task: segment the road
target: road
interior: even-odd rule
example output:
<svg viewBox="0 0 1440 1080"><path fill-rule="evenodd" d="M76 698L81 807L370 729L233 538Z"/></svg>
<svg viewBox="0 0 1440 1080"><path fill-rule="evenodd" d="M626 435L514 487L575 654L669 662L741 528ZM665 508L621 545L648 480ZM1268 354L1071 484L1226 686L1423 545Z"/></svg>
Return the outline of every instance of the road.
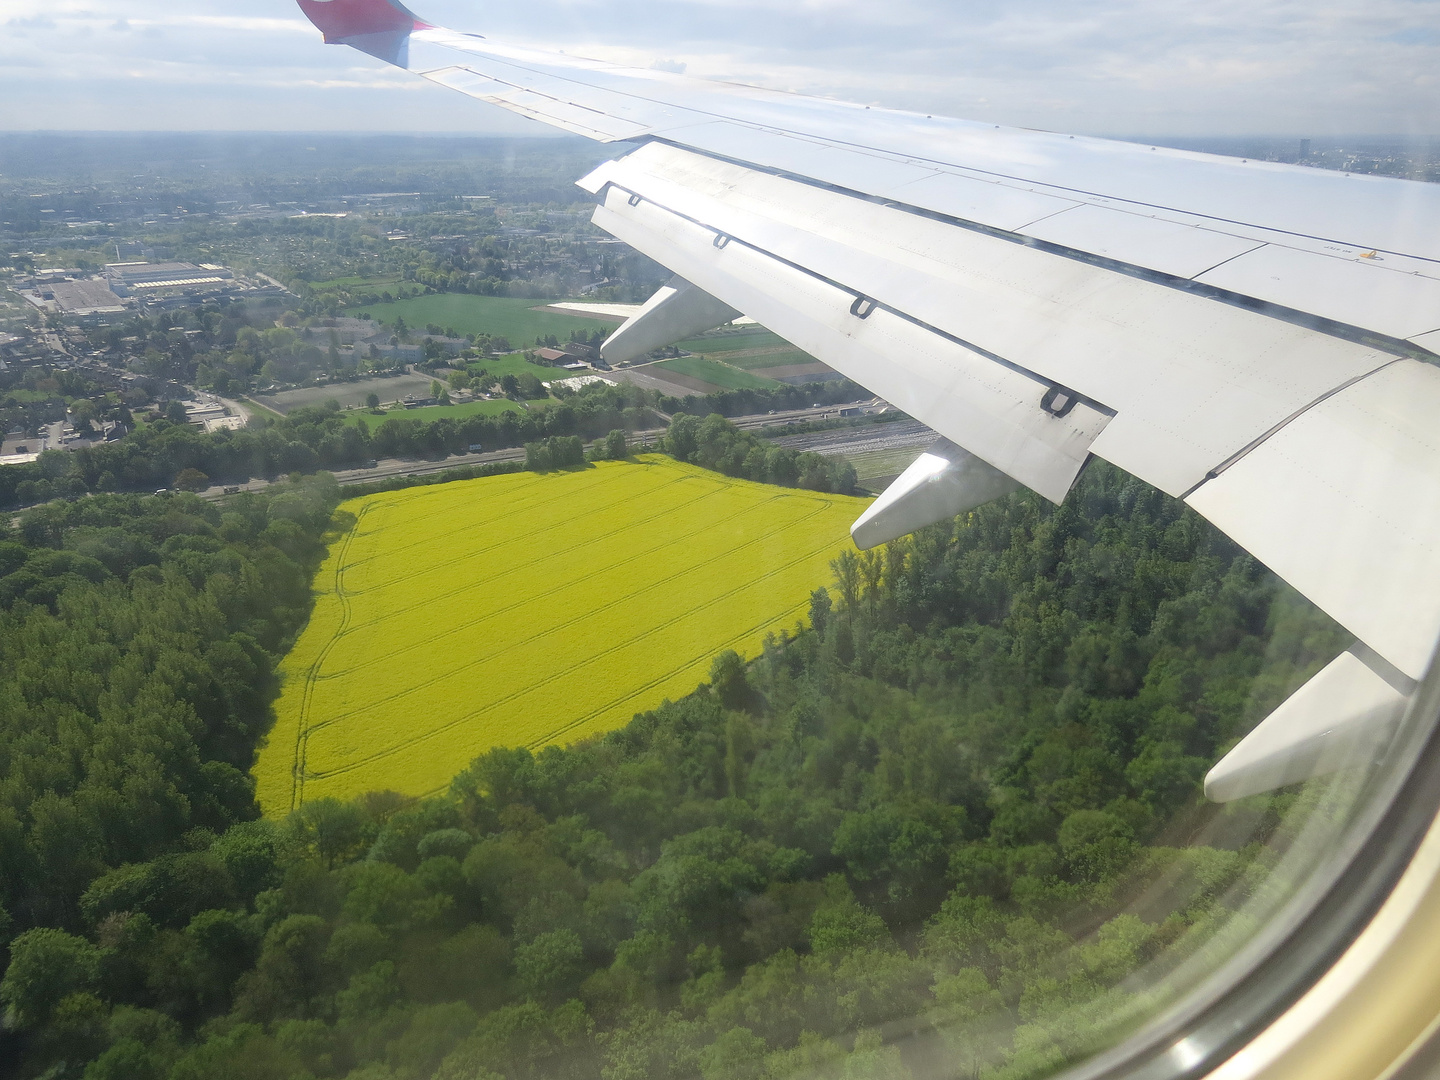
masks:
<svg viewBox="0 0 1440 1080"><path fill-rule="evenodd" d="M333 474L341 485L355 485L404 476L422 476L454 468L524 460L525 450L517 447L482 453L459 454L435 461L407 459L380 459L374 468L339 470ZM840 405L830 405L731 418L731 423L740 429L753 431L790 423L815 421L838 416ZM839 431L784 437L774 440L782 446L796 439L854 439L858 434L871 439L873 430L867 427L854 431ZM664 427L629 433L632 443L653 442L665 433ZM255 479L245 484L232 486L244 491L259 491L274 481ZM226 486L218 485L201 492L203 498L221 499L227 492ZM841 453L843 448L817 451L823 453Z"/></svg>
<svg viewBox="0 0 1440 1080"><path fill-rule="evenodd" d="M213 395L208 395L229 409L231 413L244 419L247 423L255 411L253 407L247 406L236 400Z"/></svg>
<svg viewBox="0 0 1440 1080"><path fill-rule="evenodd" d="M934 431L918 421L904 420L886 424L777 437L773 440L777 445L798 451L807 451L824 455L853 454L927 447L939 437Z"/></svg>

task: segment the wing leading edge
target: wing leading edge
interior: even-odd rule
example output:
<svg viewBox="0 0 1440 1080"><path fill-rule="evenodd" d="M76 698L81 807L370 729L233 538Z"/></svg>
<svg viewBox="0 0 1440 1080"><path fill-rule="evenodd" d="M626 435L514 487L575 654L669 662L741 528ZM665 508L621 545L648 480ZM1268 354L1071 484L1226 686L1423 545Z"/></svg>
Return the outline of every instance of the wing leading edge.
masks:
<svg viewBox="0 0 1440 1080"><path fill-rule="evenodd" d="M928 424L945 436L855 524L856 542L870 547L1024 484L1058 503L1092 453L1185 500L1360 639L1234 748L1206 780L1212 798L1232 799L1331 769L1382 744L1434 652L1440 617L1440 366L1440 186L1338 174L872 109L514 48L427 25L392 0L298 0L325 35L459 91L592 139L640 143L580 182L598 198L595 222L678 275L605 348L617 360L745 313Z"/></svg>

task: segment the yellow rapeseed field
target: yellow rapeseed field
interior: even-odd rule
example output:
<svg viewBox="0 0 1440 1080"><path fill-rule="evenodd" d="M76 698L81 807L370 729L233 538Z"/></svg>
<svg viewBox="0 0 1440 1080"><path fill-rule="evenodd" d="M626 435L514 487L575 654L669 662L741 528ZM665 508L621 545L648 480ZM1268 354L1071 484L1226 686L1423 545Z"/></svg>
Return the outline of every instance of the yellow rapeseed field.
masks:
<svg viewBox="0 0 1440 1080"><path fill-rule="evenodd" d="M516 474L363 497L344 504L356 524L332 549L315 582L321 592L309 625L284 663L277 724L255 767L259 799L267 814L283 814L306 800L389 789L416 796L435 791L490 746L569 742L623 725L637 712L691 691L707 675L712 657L726 647L753 657L767 633L789 627L805 612L810 591L829 580L828 562L849 542L848 528L866 500L760 485L649 456L570 472Z"/></svg>

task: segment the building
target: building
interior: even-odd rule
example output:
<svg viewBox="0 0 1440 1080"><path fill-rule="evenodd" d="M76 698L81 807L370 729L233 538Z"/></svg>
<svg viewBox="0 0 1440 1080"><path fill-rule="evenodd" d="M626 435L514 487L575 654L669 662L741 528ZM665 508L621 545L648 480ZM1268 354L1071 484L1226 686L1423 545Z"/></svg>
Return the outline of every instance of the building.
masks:
<svg viewBox="0 0 1440 1080"><path fill-rule="evenodd" d="M161 290L191 289L203 286L214 286L234 279L234 274L227 268L212 264L196 264L183 262L150 263L144 262L109 263L105 268L105 275L114 291L120 296L143 295Z"/></svg>
<svg viewBox="0 0 1440 1080"><path fill-rule="evenodd" d="M118 296L104 280L61 281L50 287L56 306L61 313L80 319L121 314L128 308L125 300Z"/></svg>
<svg viewBox="0 0 1440 1080"><path fill-rule="evenodd" d="M379 334L356 346L356 358L388 359L392 364L417 363L424 359L422 346L414 344L390 343L390 336Z"/></svg>
<svg viewBox="0 0 1440 1080"><path fill-rule="evenodd" d="M268 278L257 284L237 276L228 268L214 264L197 264L185 262L118 262L105 266L104 276L111 290L119 297L137 303L152 312L187 306L217 299L258 299L271 296L280 297L286 291Z"/></svg>
<svg viewBox="0 0 1440 1080"><path fill-rule="evenodd" d="M370 320L347 317L327 318L314 328L314 333L327 338L330 331L334 331L337 342L340 346L353 345L359 343L366 343L377 336L377 332L385 329Z"/></svg>

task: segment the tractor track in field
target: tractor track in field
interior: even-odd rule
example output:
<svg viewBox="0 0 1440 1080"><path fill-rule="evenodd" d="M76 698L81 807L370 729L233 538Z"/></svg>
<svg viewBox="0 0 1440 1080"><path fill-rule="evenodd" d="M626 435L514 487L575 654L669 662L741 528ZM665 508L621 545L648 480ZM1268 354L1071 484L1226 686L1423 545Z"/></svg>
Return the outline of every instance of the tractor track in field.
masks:
<svg viewBox="0 0 1440 1080"><path fill-rule="evenodd" d="M539 600L543 600L584 583L585 577L562 582L542 592L533 594L445 630L437 637L408 646L386 657L391 661L416 649L431 649L448 636L468 630ZM592 545L597 540L607 539L637 526L643 526L667 514L683 510L720 494L726 489L716 489L647 518L631 522L609 533L586 539L547 556L545 561L569 555L577 549ZM632 554L623 560L606 567L606 571L624 566L673 546L677 542L706 532L712 527L708 522L688 532L672 537L653 547ZM450 597L460 597L487 586L492 588L509 575L524 573L533 569L532 565L508 569L495 577L480 580L451 592ZM353 633L414 611L429 603L422 601L393 613L368 620L349 629L346 633ZM320 677L328 679L351 673L355 668L345 668Z"/></svg>
<svg viewBox="0 0 1440 1080"><path fill-rule="evenodd" d="M834 546L832 539L821 544L755 578L749 580L673 617L552 673L548 681L554 681L668 629L684 619L705 611L745 590L781 574L794 566L809 560ZM333 769L310 773L312 779L327 779L354 771L430 740L481 715L486 711L504 706L534 690L535 683L516 690L416 737ZM782 533L824 513L831 503L822 497L822 506L787 526ZM579 725L575 722L539 737L539 744L549 741L559 733ZM688 658L685 664L675 667L648 685L654 685L666 678L672 677L679 668L694 663L696 658ZM596 611L579 616L570 624L588 618L623 601L617 600ZM498 656L545 634L540 634L511 645ZM650 587L657 587L682 575L678 573ZM742 546L746 546L779 534L768 534ZM621 700L634 695L634 691L616 700ZM559 628L552 628L544 633L550 633ZM757 625L772 621L768 619Z"/></svg>
<svg viewBox="0 0 1440 1080"><path fill-rule="evenodd" d="M593 720L626 701L641 696L674 675L673 671L650 680L645 684L612 700L604 705L593 709L587 714L525 744L527 749L535 750L576 729ZM737 634L712 651L716 653L732 647L776 620L767 618ZM786 615L794 614L804 610L808 605L808 600L796 605Z"/></svg>
<svg viewBox="0 0 1440 1080"><path fill-rule="evenodd" d="M427 566L410 577L386 582L358 592L357 595L375 594L399 584L412 584L421 575L442 570L448 567L490 554L513 544L524 542L573 522L573 516L527 534L523 537L512 537L497 543ZM597 541L610 538L638 525L643 525L709 497L713 492L708 492L697 497L657 512L649 517L629 522L608 533L591 536L552 554L558 557L592 545ZM355 632L426 606L431 601L421 600L413 604L355 625L347 632ZM493 583L495 579L485 579L452 591L449 596L456 597ZM657 491L685 482L686 477L669 482ZM514 572L524 569L517 567Z"/></svg>
<svg viewBox="0 0 1440 1080"><path fill-rule="evenodd" d="M669 584L678 578L699 569L701 564L692 564L660 580L649 582L599 607L582 612L569 619L537 631L523 638L509 643L484 659L493 661L544 637L605 613L646 593ZM339 723L385 706L410 694L422 691L440 682L462 673L477 662L472 658L459 667L452 668L433 677L321 722L310 730L316 730ZM739 552L746 548L784 533L823 513L826 506L822 506L775 531L751 539L732 551ZM721 599L747 586L741 586L717 599ZM503 704L509 698L503 698L491 705ZM527 600L515 605L522 606Z"/></svg>
<svg viewBox="0 0 1440 1080"><path fill-rule="evenodd" d="M291 811L303 803L303 788L306 775L305 762L309 737L308 716L320 670L329 654L343 633L351 614L350 602L344 587L344 574L346 567L346 556L358 533L362 521L377 503L370 503L360 511L345 538L335 570L335 590L341 606L341 623L339 631L331 636L307 671L299 712L292 773L291 796Z"/></svg>

